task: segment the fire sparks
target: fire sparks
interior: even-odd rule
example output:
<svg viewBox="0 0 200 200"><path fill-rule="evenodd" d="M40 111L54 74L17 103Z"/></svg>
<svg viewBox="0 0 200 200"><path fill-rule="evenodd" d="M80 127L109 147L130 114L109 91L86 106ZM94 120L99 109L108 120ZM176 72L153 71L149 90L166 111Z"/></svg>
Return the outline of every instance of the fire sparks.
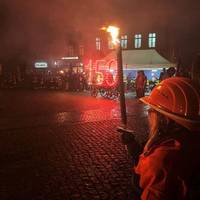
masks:
<svg viewBox="0 0 200 200"><path fill-rule="evenodd" d="M114 26L109 26L107 27L103 27L102 30L104 30L110 33L110 34L112 38L112 43L115 45L119 43L119 38L118 40L119 32L119 28Z"/></svg>

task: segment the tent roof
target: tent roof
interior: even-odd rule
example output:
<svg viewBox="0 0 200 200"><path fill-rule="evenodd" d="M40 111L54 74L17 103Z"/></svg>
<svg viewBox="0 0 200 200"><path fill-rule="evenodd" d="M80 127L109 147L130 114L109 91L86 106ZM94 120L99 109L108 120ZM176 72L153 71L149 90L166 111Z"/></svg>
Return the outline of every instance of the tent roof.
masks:
<svg viewBox="0 0 200 200"><path fill-rule="evenodd" d="M154 49L148 49L144 50L122 50L122 56L123 64L123 68L128 69L147 69L169 67L175 67L175 63L172 63L170 62L162 56ZM116 59L116 51L112 51L111 53L106 56L103 60L108 61L112 59Z"/></svg>

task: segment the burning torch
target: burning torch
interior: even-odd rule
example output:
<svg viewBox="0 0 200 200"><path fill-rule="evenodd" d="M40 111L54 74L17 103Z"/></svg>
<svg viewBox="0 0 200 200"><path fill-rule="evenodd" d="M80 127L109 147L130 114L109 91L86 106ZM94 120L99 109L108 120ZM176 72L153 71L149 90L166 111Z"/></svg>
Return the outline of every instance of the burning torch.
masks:
<svg viewBox="0 0 200 200"><path fill-rule="evenodd" d="M124 91L123 71L122 52L120 41L118 37L119 37L119 29L118 27L110 26L105 30L111 34L113 44L115 45L117 52L117 71L119 84L120 100L120 104L121 116L122 126L118 127L118 132L122 133L121 134L121 140L122 142L125 146L127 150L129 156L133 157L132 158L133 165L135 165L135 161L139 155L141 151L141 147L139 143L136 140L132 130L127 129L127 124L126 105Z"/></svg>
<svg viewBox="0 0 200 200"><path fill-rule="evenodd" d="M104 27L101 29L105 30L110 33L112 40L113 45L116 47L117 53L117 70L119 84L120 100L120 104L121 116L122 124L123 128L126 128L127 124L126 106L125 100L124 89L123 72L122 56L122 52L120 43L119 36L120 29L117 27L113 26L109 26L106 28Z"/></svg>

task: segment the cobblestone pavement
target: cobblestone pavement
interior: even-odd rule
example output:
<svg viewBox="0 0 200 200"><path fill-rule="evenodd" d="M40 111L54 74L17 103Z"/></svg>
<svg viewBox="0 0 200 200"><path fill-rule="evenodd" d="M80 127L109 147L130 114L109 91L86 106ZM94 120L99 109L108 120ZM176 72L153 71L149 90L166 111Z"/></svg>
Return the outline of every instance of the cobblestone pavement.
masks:
<svg viewBox="0 0 200 200"><path fill-rule="evenodd" d="M124 146L121 144L119 135L115 128L120 125L120 113L116 106L110 107L112 108L83 110L77 111L67 111L54 113L36 115L29 117L23 116L1 117L0 126L0 160L1 164L0 171L0 200L28 199L39 200L60 200L99 199L103 200L110 199L128 200L131 199L131 165ZM129 127L133 129L138 140L145 140L147 128L145 109L142 104L135 99L128 99L127 103L127 107Z"/></svg>

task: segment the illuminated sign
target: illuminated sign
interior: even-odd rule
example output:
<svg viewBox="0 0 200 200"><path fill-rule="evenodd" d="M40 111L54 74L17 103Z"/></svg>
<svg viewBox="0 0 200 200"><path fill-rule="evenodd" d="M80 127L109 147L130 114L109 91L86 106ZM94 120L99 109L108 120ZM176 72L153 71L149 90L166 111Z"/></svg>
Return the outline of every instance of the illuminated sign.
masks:
<svg viewBox="0 0 200 200"><path fill-rule="evenodd" d="M73 56L75 57L62 57L63 60L76 60L80 58L77 56Z"/></svg>
<svg viewBox="0 0 200 200"><path fill-rule="evenodd" d="M48 66L47 62L36 62L35 64L35 68L47 68Z"/></svg>

